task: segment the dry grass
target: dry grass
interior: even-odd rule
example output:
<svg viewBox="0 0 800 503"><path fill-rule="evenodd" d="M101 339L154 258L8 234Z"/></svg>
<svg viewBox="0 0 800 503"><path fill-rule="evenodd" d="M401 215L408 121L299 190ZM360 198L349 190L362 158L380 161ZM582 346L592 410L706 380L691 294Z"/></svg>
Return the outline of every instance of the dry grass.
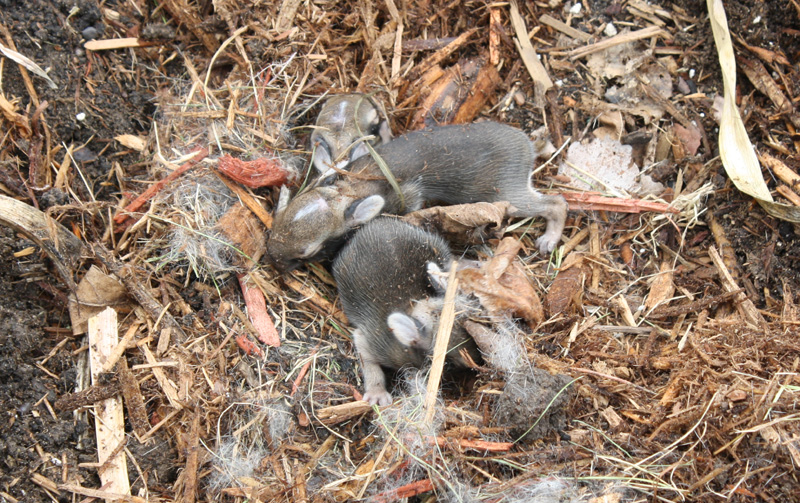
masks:
<svg viewBox="0 0 800 503"><path fill-rule="evenodd" d="M556 87L546 94L536 89L519 56L507 6L467 2L387 3L213 2L219 20L227 26L225 40L196 33L197 6L169 0L161 12L192 45L179 52L170 44L140 49L143 62L173 60L186 68L182 79L159 83L159 110L140 157L146 167L119 189L136 191L186 163L189 153L204 147L209 155L166 187L116 230L102 210L95 221L107 226L91 232L131 274L124 281L150 295L158 308L132 303L132 313L121 321L121 333L138 324L135 344L152 346L167 381L156 379L139 348L131 346L126 353L148 411L152 433L170 441L180 472L174 485L140 477L134 485L154 501L391 501L432 490L436 501L492 502L777 500L799 486L795 469L800 461L797 284L775 280L784 297L753 297L754 288L727 296L721 273L726 269L740 288L744 281L723 229L715 229L706 204L727 191L714 176L719 164L708 149L695 155L682 150L669 120L647 122L637 110L617 108L625 125L652 136L640 156L673 188L664 196L677 213L619 214L586 210L571 212L561 253L545 259L533 252L542 223L512 220L502 232L520 239L525 273L543 298L547 319L533 329L508 321L495 325L503 352L469 384L446 382L433 422L424 421L425 372L399 376L395 404L380 411L353 402L360 397L359 365L330 274L318 263L281 276L261 256L270 218L253 213L255 233L231 236L217 225L228 211L254 202L269 214L278 196L274 188L249 189L230 181L217 169L220 156L275 159L291 173L291 186L303 185L308 156L306 138L319 100L328 92L361 90L385 102L396 135L420 120L420 110L430 106L432 115L449 112L426 95L438 78L454 80L465 61L499 55L490 96L472 116L507 122L530 132L545 123L557 145L582 140L602 113L600 81L583 63L583 44L539 23L537 16L546 13L569 22L567 13L526 2L520 13ZM513 427L498 420L499 395L509 393L530 366L569 376L564 429L520 442ZM661 19L663 31L635 45L650 64L686 63L674 35L704 15L667 9L662 14L631 9L624 18L640 30ZM259 338L248 318L236 276L247 271L263 296L281 339L281 347L260 346L257 354L244 351ZM710 99L671 100L686 115L710 114ZM569 190L564 178L555 174L555 162L540 173L537 186ZM173 315L185 336L165 332L158 309ZM570 22L580 29L600 29L593 12ZM497 244L492 240L465 253L486 259ZM663 136L674 145L661 159L655 148ZM708 250L712 241L722 252L722 265L713 263ZM751 319L737 294L760 306ZM524 386L516 385L518 400L527 403ZM175 399L168 397L164 382L172 383ZM463 78L467 91L477 82ZM716 142L707 128L705 142Z"/></svg>

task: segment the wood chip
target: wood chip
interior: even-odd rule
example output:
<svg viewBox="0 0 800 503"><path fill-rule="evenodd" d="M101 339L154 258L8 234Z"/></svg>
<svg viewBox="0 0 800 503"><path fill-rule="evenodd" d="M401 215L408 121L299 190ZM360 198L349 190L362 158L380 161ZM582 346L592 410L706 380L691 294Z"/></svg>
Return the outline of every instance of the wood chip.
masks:
<svg viewBox="0 0 800 503"><path fill-rule="evenodd" d="M124 412L121 397L117 396L95 404L95 428L99 463L108 467L99 473L103 487L111 493L130 495L130 487L128 479L127 460L125 454L120 448L126 442ZM118 343L117 320L116 312L110 307L90 319L88 333L92 384L99 384L105 363L112 354ZM108 502L114 498L106 498Z"/></svg>
<svg viewBox="0 0 800 503"><path fill-rule="evenodd" d="M756 328L762 328L766 329L766 323L751 300L742 292L738 296L737 306L743 314L748 323L752 325ZM709 249L709 254L720 275L724 288L730 292L740 290L740 287L736 284L715 247L711 246Z"/></svg>
<svg viewBox="0 0 800 503"><path fill-rule="evenodd" d="M589 41L592 37L592 35L569 26L563 22L554 18L546 13L539 17L539 22L557 30L572 38L585 43Z"/></svg>
<svg viewBox="0 0 800 503"><path fill-rule="evenodd" d="M509 4L511 21L515 31L516 36L514 40L521 57L534 83L535 99L537 106L544 107L544 95L547 90L553 87L553 83L544 67L538 57L528 37L528 31L520 14L518 5L516 0L512 0Z"/></svg>
<svg viewBox="0 0 800 503"><path fill-rule="evenodd" d="M569 59L573 61L604 50L614 46L626 43L649 38L656 36L667 36L666 32L657 26L651 26L633 32L620 34L601 41L569 52L568 55Z"/></svg>

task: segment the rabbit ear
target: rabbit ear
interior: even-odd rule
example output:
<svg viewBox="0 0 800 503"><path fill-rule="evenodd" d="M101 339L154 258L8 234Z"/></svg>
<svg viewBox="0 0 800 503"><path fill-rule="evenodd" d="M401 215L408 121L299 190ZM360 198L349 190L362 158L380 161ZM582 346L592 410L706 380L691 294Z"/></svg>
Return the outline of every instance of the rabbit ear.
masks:
<svg viewBox="0 0 800 503"><path fill-rule="evenodd" d="M285 210L288 205L290 198L290 193L289 189L285 186L281 186L279 198L275 213L276 215L280 214Z"/></svg>
<svg viewBox="0 0 800 503"><path fill-rule="evenodd" d="M375 195L356 201L349 206L345 213L345 220L349 227L353 227L368 222L379 215L385 204L384 198L378 195Z"/></svg>
<svg viewBox="0 0 800 503"><path fill-rule="evenodd" d="M389 123L388 117L382 105L377 100L370 96L367 96L372 106L375 116L371 122L378 124L377 133L380 138L382 143L386 143L392 140L392 135Z"/></svg>
<svg viewBox="0 0 800 503"><path fill-rule="evenodd" d="M395 337L399 342L405 346L415 348L426 348L425 339L424 335L420 329L418 322L414 318L402 313L396 312L389 315L387 319L387 324Z"/></svg>
<svg viewBox="0 0 800 503"><path fill-rule="evenodd" d="M427 262L427 273L431 284L438 293L444 294L447 289L447 272L442 270L435 262Z"/></svg>
<svg viewBox="0 0 800 503"><path fill-rule="evenodd" d="M385 119L381 121L378 131L380 138L383 143L387 143L392 140L392 135L388 120Z"/></svg>
<svg viewBox="0 0 800 503"><path fill-rule="evenodd" d="M319 174L327 174L333 164L333 160L331 158L330 147L325 139L320 135L312 136L313 160L313 167L317 170Z"/></svg>

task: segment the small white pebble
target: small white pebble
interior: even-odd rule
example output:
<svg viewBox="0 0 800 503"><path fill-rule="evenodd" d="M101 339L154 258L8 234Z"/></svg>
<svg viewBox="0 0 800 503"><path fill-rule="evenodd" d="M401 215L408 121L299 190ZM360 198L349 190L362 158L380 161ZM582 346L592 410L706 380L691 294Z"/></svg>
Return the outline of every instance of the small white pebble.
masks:
<svg viewBox="0 0 800 503"><path fill-rule="evenodd" d="M761 20L762 19L760 15L757 15L753 20L753 24L758 24Z"/></svg>
<svg viewBox="0 0 800 503"><path fill-rule="evenodd" d="M563 81L561 80L557 80L555 83L556 86L558 87L562 87L563 85Z"/></svg>
<svg viewBox="0 0 800 503"><path fill-rule="evenodd" d="M690 69L688 73L689 74L689 78L692 79L694 78L696 73L695 69Z"/></svg>
<svg viewBox="0 0 800 503"><path fill-rule="evenodd" d="M604 34L610 37L618 34L618 31L613 23L608 23L605 28L604 30Z"/></svg>
<svg viewBox="0 0 800 503"><path fill-rule="evenodd" d="M86 118L86 114L82 112L77 114L75 116L78 121L82 121Z"/></svg>
<svg viewBox="0 0 800 503"><path fill-rule="evenodd" d="M576 15L580 13L582 9L582 3L578 2L572 6L569 10L570 14Z"/></svg>

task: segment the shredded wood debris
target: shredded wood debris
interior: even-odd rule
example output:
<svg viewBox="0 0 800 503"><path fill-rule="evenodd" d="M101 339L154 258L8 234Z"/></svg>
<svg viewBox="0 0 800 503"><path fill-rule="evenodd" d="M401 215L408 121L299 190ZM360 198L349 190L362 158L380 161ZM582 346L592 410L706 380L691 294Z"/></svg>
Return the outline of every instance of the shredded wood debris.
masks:
<svg viewBox="0 0 800 503"><path fill-rule="evenodd" d="M724 91L713 39L721 37L703 9L666 3L458 2L263 2L166 0L101 4L105 34L82 45L89 62L67 86L18 49L2 15L0 75L0 222L33 240L50 258L71 324L53 328L65 340L37 365L55 384L50 358L91 358L91 380L78 389L60 389L51 414L96 424L94 461L57 469L43 450L24 481L53 498L117 501L538 501L783 501L797 494L796 466L800 461L800 308L798 304L800 241L796 224L767 215L735 187L756 184L763 199L773 198L793 216L800 207L797 68L783 49L746 43L738 26L732 39L747 86L729 90L721 125L715 96ZM452 270L432 368L400 371L393 379L394 404L379 409L362 401L360 363L327 263L312 263L286 274L273 269L264 250L281 184L295 192L311 182L309 137L321 103L330 93L363 92L386 107L393 135L438 124L494 120L531 132L543 127L556 149L531 182L538 190L563 194L571 208L561 246L549 257L536 252L543 221L507 218L506 202L427 208L405 219L445 235L465 268ZM40 98L43 83L55 82L66 100L98 100L98 73L146 92L155 106L145 130L112 130L100 148L58 136L52 103ZM466 325L486 356L463 375L443 364L458 288L478 299ZM734 153L721 151L717 133L734 110L742 113L735 134L758 134L747 180L730 180L722 167ZM597 167L603 160L631 179L623 189ZM149 450L164 445L163 472L146 464ZM586 151L589 161L569 171L570 151ZM19 64L22 84L9 88L5 71ZM599 160L600 145L612 143L618 156ZM100 117L113 113L98 101L85 112ZM4 485L0 499L23 501Z"/></svg>

